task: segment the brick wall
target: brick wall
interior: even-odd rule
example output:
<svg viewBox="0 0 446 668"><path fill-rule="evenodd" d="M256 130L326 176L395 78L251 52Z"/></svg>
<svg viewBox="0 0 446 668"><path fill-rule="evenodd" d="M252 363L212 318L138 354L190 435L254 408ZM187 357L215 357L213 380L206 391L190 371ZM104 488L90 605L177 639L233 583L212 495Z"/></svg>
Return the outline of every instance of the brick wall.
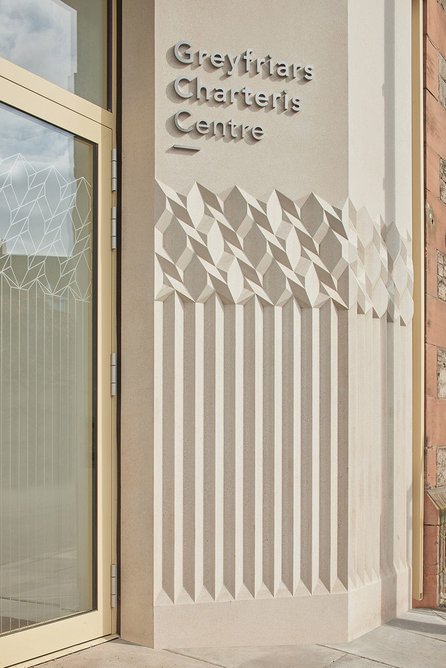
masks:
<svg viewBox="0 0 446 668"><path fill-rule="evenodd" d="M428 494L431 489L446 486L446 0L425 0L425 112L426 116L425 143L426 228L426 372L425 501L424 550L424 597L421 603L423 607L437 606L439 602L439 511Z"/></svg>

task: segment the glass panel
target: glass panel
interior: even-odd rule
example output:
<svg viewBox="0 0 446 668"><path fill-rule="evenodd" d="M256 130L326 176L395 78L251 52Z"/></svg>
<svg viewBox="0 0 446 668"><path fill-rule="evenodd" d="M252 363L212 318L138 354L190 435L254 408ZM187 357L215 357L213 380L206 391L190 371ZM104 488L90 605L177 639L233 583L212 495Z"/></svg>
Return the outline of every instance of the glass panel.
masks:
<svg viewBox="0 0 446 668"><path fill-rule="evenodd" d="M0 0L0 56L102 107L107 107L107 29L108 23L107 12L108 0Z"/></svg>
<svg viewBox="0 0 446 668"><path fill-rule="evenodd" d="M94 326L92 292L93 234L93 193L94 145L0 104L0 634L94 608L94 511L95 505L93 363Z"/></svg>

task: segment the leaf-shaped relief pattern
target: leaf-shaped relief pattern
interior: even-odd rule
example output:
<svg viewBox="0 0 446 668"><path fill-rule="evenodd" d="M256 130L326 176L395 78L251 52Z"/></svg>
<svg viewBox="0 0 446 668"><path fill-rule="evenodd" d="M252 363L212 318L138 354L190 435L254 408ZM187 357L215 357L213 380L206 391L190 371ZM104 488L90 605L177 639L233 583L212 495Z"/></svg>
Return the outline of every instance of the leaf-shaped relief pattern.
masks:
<svg viewBox="0 0 446 668"><path fill-rule="evenodd" d="M318 308L331 299L341 310L356 307L359 313L372 312L374 317L380 318L387 314L388 320L406 325L410 322L413 311L413 272L411 260L411 240L409 235L403 236L394 223L372 218L365 209L356 210L349 200L339 209L312 193L299 203L274 190L267 201L260 201L236 186L225 196L213 193L196 182L185 196L161 183L157 183L156 255L158 264L157 270L156 298L162 301L175 291L186 301L204 303L215 293L226 303L244 304L255 294L265 305L283 305L293 297L303 306Z"/></svg>

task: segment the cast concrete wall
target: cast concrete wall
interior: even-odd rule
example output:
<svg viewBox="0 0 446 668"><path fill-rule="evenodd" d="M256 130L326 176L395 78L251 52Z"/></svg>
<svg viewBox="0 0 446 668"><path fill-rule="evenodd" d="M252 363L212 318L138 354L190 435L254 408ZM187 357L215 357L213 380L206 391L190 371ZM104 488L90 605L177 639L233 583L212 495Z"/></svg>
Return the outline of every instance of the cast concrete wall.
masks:
<svg viewBox="0 0 446 668"><path fill-rule="evenodd" d="M122 257L122 637L164 647L326 642L354 637L409 607L411 438L410 428L412 280L411 256L410 1L323 0L231 1L167 0L151 2L123 0ZM197 50L236 55L252 48L253 56L313 66L314 78L280 76L243 71L243 59L231 76L208 61L183 64L175 57L174 44L186 40ZM248 88L284 103L284 91L301 99L299 112L244 103L241 96L231 104L180 97L172 84L180 76L177 91L192 93L195 77L210 88ZM263 127L263 139L235 140L178 131L173 118L179 110L182 128L196 121L229 121ZM201 150L176 149L175 143Z"/></svg>

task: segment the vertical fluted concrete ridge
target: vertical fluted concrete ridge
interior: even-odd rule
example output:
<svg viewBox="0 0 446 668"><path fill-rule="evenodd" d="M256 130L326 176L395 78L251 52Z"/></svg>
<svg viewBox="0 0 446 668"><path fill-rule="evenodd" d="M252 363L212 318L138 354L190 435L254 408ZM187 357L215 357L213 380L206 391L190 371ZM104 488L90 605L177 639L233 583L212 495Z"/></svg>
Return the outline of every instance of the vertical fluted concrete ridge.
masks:
<svg viewBox="0 0 446 668"><path fill-rule="evenodd" d="M406 345L412 311L410 238L403 238L394 225L372 220L365 210L357 212L350 202L337 210L312 193L299 205L275 190L267 202L261 202L235 186L224 199L197 184L184 196L158 183L158 217L155 229L156 274L155 387L155 605L331 594L374 582L407 565L406 525L402 526L396 545L382 544L383 523L396 522L385 491L394 484L392 447L383 454L385 440L393 444L400 437L392 398L401 396L403 376L387 363ZM379 509L386 508L387 516L379 519ZM360 473L354 476L349 473L353 465Z"/></svg>

